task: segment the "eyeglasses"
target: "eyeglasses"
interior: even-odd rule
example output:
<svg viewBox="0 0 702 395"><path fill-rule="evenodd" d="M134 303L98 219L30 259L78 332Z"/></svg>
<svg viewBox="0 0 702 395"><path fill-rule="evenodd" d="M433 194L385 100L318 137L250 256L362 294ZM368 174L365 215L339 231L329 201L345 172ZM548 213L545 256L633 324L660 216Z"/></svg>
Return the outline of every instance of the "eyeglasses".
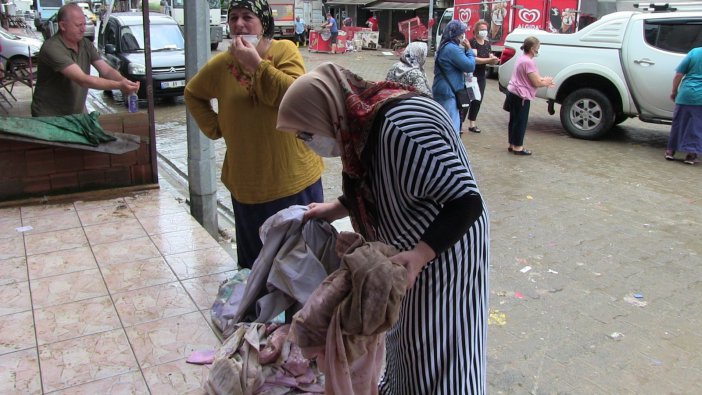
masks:
<svg viewBox="0 0 702 395"><path fill-rule="evenodd" d="M301 140L305 142L309 142L312 141L314 135L308 132L301 131L296 134L296 137Z"/></svg>

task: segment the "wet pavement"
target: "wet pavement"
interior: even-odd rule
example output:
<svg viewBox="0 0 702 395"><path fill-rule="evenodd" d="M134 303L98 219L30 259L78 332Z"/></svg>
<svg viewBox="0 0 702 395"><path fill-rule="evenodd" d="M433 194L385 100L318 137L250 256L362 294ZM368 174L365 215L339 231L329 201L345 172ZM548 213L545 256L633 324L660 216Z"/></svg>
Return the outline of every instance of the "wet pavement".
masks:
<svg viewBox="0 0 702 395"><path fill-rule="evenodd" d="M702 292L702 245L699 228L702 223L702 207L699 190L702 168L662 159L669 127L630 120L623 123L610 138L597 142L573 139L563 132L557 116L548 116L544 101L533 102L525 144L535 155L523 158L507 153L507 114L501 108L502 98L495 80L490 80L478 122L482 134L466 133L462 136L491 215L492 237L488 371L490 393L531 394L695 394L702 386L702 337L699 332L702 315L698 300ZM179 182L188 171L183 99L172 103L159 103L156 108L157 145L161 160L161 187L183 192ZM382 79L396 57L375 50L339 55L311 53L301 50L309 70L328 60L348 67L367 79ZM326 160L327 168L323 178L327 199L340 194L340 161ZM122 103L99 92L91 92L90 106L103 111L126 111ZM220 184L218 198L225 210L231 205L226 189ZM218 164L223 158L224 143L216 142ZM426 65L430 80L432 66Z"/></svg>

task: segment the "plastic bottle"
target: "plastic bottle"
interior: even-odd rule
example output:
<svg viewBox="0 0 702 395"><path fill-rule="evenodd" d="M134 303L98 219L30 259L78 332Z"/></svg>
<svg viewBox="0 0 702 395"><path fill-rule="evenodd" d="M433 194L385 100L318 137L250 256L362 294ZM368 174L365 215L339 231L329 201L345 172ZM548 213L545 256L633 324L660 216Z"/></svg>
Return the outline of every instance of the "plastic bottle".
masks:
<svg viewBox="0 0 702 395"><path fill-rule="evenodd" d="M138 110L138 97L136 93L131 93L128 97L128 112L131 113L136 113Z"/></svg>

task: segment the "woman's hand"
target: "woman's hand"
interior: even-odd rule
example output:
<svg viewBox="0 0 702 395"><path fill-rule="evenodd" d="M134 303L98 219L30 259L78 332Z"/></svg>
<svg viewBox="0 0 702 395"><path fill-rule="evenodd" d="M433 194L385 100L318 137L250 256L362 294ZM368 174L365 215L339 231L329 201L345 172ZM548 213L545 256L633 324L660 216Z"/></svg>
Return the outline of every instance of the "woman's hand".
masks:
<svg viewBox="0 0 702 395"><path fill-rule="evenodd" d="M311 218L317 218L328 221L330 223L341 218L348 216L348 211L337 198L335 201L324 203L312 203L308 205L308 210L303 215L303 221L307 221Z"/></svg>
<svg viewBox="0 0 702 395"><path fill-rule="evenodd" d="M244 70L252 74L255 72L262 60L256 46L253 45L239 36L236 36L229 48L230 54L238 60ZM262 45L263 43L259 41L258 45Z"/></svg>
<svg viewBox="0 0 702 395"><path fill-rule="evenodd" d="M411 250L405 251L391 257L390 260L394 263L399 264L405 267L407 271L407 280L406 289L408 290L413 287L416 279L423 269L425 265L436 257L436 253L434 251L429 245L422 241L421 241Z"/></svg>
<svg viewBox="0 0 702 395"><path fill-rule="evenodd" d="M547 76L542 78L542 82L543 86L547 87L551 87L555 86L554 82L553 81L553 77Z"/></svg>

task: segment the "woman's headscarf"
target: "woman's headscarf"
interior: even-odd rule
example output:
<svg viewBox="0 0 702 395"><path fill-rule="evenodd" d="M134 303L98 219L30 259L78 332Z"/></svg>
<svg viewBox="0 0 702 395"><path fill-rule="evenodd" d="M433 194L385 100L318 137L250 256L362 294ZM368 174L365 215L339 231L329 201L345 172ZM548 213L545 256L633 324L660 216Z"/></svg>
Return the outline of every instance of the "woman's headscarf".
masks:
<svg viewBox="0 0 702 395"><path fill-rule="evenodd" d="M465 33L468 28L466 24L458 20L452 20L447 24L442 33L442 36L439 48L440 49L449 42L459 43L458 38L461 35Z"/></svg>
<svg viewBox="0 0 702 395"><path fill-rule="evenodd" d="M262 24L263 32L263 36L267 38L272 38L274 33L274 21L272 11L267 1L265 0L231 0L227 15L235 8L244 8L254 13L258 17Z"/></svg>
<svg viewBox="0 0 702 395"><path fill-rule="evenodd" d="M427 43L416 41L409 44L405 49L403 53L400 57L400 61L393 67L392 72L394 75L395 79L399 79L406 73L414 69L422 69L425 62L428 51Z"/></svg>
<svg viewBox="0 0 702 395"><path fill-rule="evenodd" d="M334 137L341 146L343 189L354 229L370 241L375 241L376 211L375 201L369 188L367 177L368 160L366 146L373 143L371 134L375 118L381 108L388 102L415 94L402 85L395 82L385 81L373 82L367 81L348 70L327 61L310 72L300 77L291 85L280 103L277 126L279 130L294 132L304 131L316 135Z"/></svg>

